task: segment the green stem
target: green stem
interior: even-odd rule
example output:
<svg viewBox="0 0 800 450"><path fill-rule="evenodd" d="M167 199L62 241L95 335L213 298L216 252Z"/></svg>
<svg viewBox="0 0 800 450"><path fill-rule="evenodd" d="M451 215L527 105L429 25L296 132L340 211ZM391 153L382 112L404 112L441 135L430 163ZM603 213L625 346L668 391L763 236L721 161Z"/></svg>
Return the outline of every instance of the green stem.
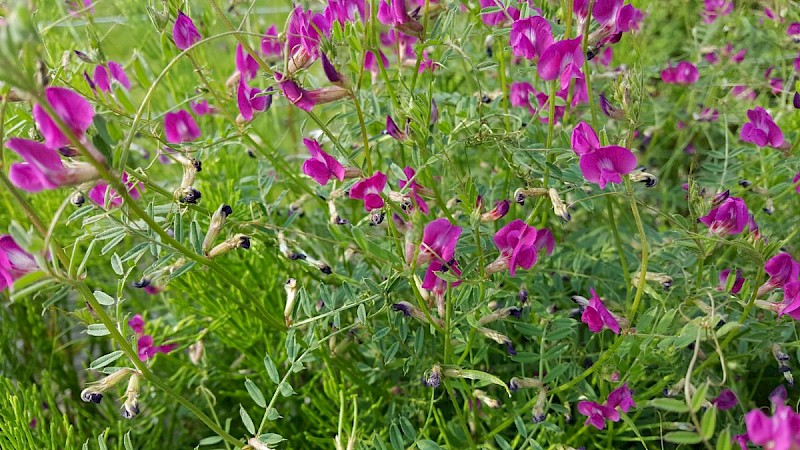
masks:
<svg viewBox="0 0 800 450"><path fill-rule="evenodd" d="M631 279L626 257L625 257L623 244L619 234L619 232L614 214L613 203L613 196L607 196L607 213L609 225L611 229L618 255L620 260L620 264L624 278L627 295L626 296L626 303L629 308L630 306L629 302L632 287L631 284Z"/></svg>
<svg viewBox="0 0 800 450"><path fill-rule="evenodd" d="M630 325L634 327L634 320L638 309L640 305L646 282L646 275L648 263L648 246L647 239L633 191L629 176L625 175L624 181L633 217L640 237L641 253L641 263L639 272L640 274L637 285L637 289L631 309L629 313L628 318Z"/></svg>

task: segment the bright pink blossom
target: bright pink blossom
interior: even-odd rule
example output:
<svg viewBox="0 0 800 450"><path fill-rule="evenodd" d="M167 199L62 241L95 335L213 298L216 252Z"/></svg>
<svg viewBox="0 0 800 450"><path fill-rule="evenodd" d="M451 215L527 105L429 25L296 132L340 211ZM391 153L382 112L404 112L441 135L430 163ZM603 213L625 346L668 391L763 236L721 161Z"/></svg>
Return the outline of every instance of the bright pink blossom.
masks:
<svg viewBox="0 0 800 450"><path fill-rule="evenodd" d="M179 10L173 29L173 39L177 48L184 51L202 39L202 37L191 19Z"/></svg>
<svg viewBox="0 0 800 450"><path fill-rule="evenodd" d="M0 238L0 291L4 290L12 286L15 281L28 273L38 270L38 265L32 255L23 250L10 235L2 235Z"/></svg>
<svg viewBox="0 0 800 450"><path fill-rule="evenodd" d="M593 128L587 122L580 122L573 130L571 137L571 145L574 152L579 156L594 152L595 151L600 148L599 138Z"/></svg>
<svg viewBox="0 0 800 450"><path fill-rule="evenodd" d="M387 183L387 176L379 171L372 176L357 182L350 189L349 198L363 200L365 210L370 211L384 207L384 200L381 194Z"/></svg>
<svg viewBox="0 0 800 450"><path fill-rule="evenodd" d="M782 287L788 283L797 281L800 274L800 263L794 260L790 254L785 252L781 252L771 258L765 263L764 268L765 272L769 275L769 279L759 288L759 296L773 289Z"/></svg>
<svg viewBox="0 0 800 450"><path fill-rule="evenodd" d="M196 102L192 101L190 103L190 107L193 113L198 116L211 114L215 112L215 108L209 105L208 100L201 100Z"/></svg>
<svg viewBox="0 0 800 450"><path fill-rule="evenodd" d="M734 3L733 0L704 0L704 9L703 16L705 24L709 24L715 21L718 17L730 15L734 7Z"/></svg>
<svg viewBox="0 0 800 450"><path fill-rule="evenodd" d="M95 113L91 105L80 95L70 89L59 87L47 87L45 93L47 102L57 115L80 141L84 141L84 135L92 123ZM33 108L33 117L38 127L45 139L45 144L49 147L55 149L66 146L71 142L62 132L53 120L40 105L36 104Z"/></svg>
<svg viewBox="0 0 800 450"><path fill-rule="evenodd" d="M585 154L580 157L579 165L582 173L585 179L590 182L597 183L600 189L604 189L607 183L613 183L618 184L622 182L621 176L631 173L635 169L637 161L635 155L629 150L623 147L617 146L602 147L591 153Z"/></svg>
<svg viewBox="0 0 800 450"><path fill-rule="evenodd" d="M753 143L759 147L763 147L767 146L775 148L783 148L784 144L784 138L780 129L767 111L760 107L747 111L747 116L749 120L742 127L740 136L743 141Z"/></svg>
<svg viewBox="0 0 800 450"><path fill-rule="evenodd" d="M247 122L253 119L255 111L264 111L268 110L272 102L272 93L264 95L260 89L248 86L244 78L243 76L239 80L237 92L237 104L241 115ZM271 91L271 86L267 91Z"/></svg>
<svg viewBox="0 0 800 450"><path fill-rule="evenodd" d="M343 27L346 22L354 22L357 16L363 23L369 16L369 8L366 0L329 0L324 12L324 14L330 24L334 22L339 22Z"/></svg>
<svg viewBox="0 0 800 450"><path fill-rule="evenodd" d="M510 35L510 44L514 55L534 61L538 61L546 48L553 44L553 40L550 22L540 16L535 16L517 20L512 25Z"/></svg>
<svg viewBox="0 0 800 450"><path fill-rule="evenodd" d="M800 282L796 281L791 281L783 286L784 298L782 303L778 312L778 316L788 315L796 320L800 320Z"/></svg>
<svg viewBox="0 0 800 450"><path fill-rule="evenodd" d="M577 408L579 413L587 417L585 425L591 425L600 430L605 429L605 420L609 420L616 422L620 420L620 413L614 408L609 407L605 405L589 401L583 400L578 403Z"/></svg>
<svg viewBox="0 0 800 450"><path fill-rule="evenodd" d="M423 30L422 25L416 20L409 15L406 9L405 0L381 0L378 8L377 17L380 22L386 25L392 26L399 31L407 35L419 37Z"/></svg>
<svg viewBox="0 0 800 450"><path fill-rule="evenodd" d="M107 201L110 207L119 207L122 203L122 197L110 186L108 182L104 180L100 180L88 193L89 198L98 205L105 206ZM139 199L141 196L140 190L144 188L142 183L134 183L129 180L128 174L124 171L122 178L122 182L124 183L131 198L135 200Z"/></svg>
<svg viewBox="0 0 800 450"><path fill-rule="evenodd" d="M258 72L259 66L255 58L244 50L241 44L238 44L236 49L235 62L236 67L241 76L240 79L244 79L246 81L250 80L256 77Z"/></svg>
<svg viewBox="0 0 800 450"><path fill-rule="evenodd" d="M606 327L616 334L620 334L620 326L616 318L608 310L602 301L597 295L593 287L591 290L592 296L589 300L589 305L585 307L581 319L582 322L587 324L591 332L598 333L605 327Z"/></svg>
<svg viewBox="0 0 800 450"><path fill-rule="evenodd" d="M380 71L378 64L378 59L372 51L368 51L365 53L364 64L364 68L374 74L378 74ZM379 51L380 58L380 62L384 69L387 69L389 66L389 62L386 56L383 51Z"/></svg>
<svg viewBox="0 0 800 450"><path fill-rule="evenodd" d="M452 260L454 255L456 245L462 231L462 228L452 224L445 218L440 218L429 223L424 229L422 243L420 244L417 262L418 266L424 264L434 259L448 262Z"/></svg>
<svg viewBox="0 0 800 450"><path fill-rule="evenodd" d="M716 290L722 291L726 290L727 283L732 271L734 275L734 281L729 293L733 294L737 294L742 290L743 284L745 280L742 276L742 271L738 268L734 273L731 269L725 269L720 272L719 277L719 283Z"/></svg>
<svg viewBox="0 0 800 450"><path fill-rule="evenodd" d="M280 57L282 53L282 45L279 39L276 26L273 24L266 32L261 41L261 50L264 55L268 57Z"/></svg>
<svg viewBox="0 0 800 450"><path fill-rule="evenodd" d="M432 292L438 297L444 294L448 286L448 282L436 275L437 272L444 273L449 271L458 278L463 274L458 267L457 261L453 260L447 263L437 259L433 259L427 267L421 287ZM451 283L451 287L455 287L461 284L461 279Z"/></svg>
<svg viewBox="0 0 800 450"><path fill-rule="evenodd" d="M166 138L169 143L180 143L192 141L200 137L201 132L194 119L188 111L182 109L176 112L170 112L165 115L164 126Z"/></svg>
<svg viewBox="0 0 800 450"><path fill-rule="evenodd" d="M316 140L304 138L303 142L312 157L303 162L302 171L321 185L325 185L331 178L335 178L343 182L345 175L345 169L334 157L324 151Z"/></svg>
<svg viewBox="0 0 800 450"><path fill-rule="evenodd" d="M637 407L632 396L632 392L629 388L627 383L624 383L623 385L613 390L609 395L606 404L609 408L615 408L619 407L622 413L627 413L632 408Z"/></svg>
<svg viewBox="0 0 800 450"><path fill-rule="evenodd" d="M542 54L537 67L538 74L542 79L547 81L560 79L561 89L567 88L572 78L582 73L580 70L584 61L584 54L582 48L582 37L579 36L573 39L559 41L552 44Z"/></svg>
<svg viewBox="0 0 800 450"><path fill-rule="evenodd" d="M168 354L177 347L177 344L154 345L154 338L150 335L144 333L144 329L145 323L141 315L137 314L127 322L128 324L133 330L137 336L137 352L140 359L142 361L152 358L159 353Z"/></svg>
<svg viewBox="0 0 800 450"><path fill-rule="evenodd" d="M775 450L795 450L800 448L800 414L796 413L793 409L785 404L785 399L777 396L770 396L773 404L773 414L770 418L759 409L752 410L745 415L745 422L747 429L747 436L752 443L762 446L766 449Z"/></svg>
<svg viewBox="0 0 800 450"><path fill-rule="evenodd" d="M416 179L411 179L415 177L416 173L413 168L406 166L403 170L406 177L406 180L399 180L399 186L401 189L405 188L408 183L409 185L410 191L409 195L414 203L424 215L429 213L429 208L426 202L419 194L425 188L417 183ZM409 182L408 180L413 180Z"/></svg>
<svg viewBox="0 0 800 450"><path fill-rule="evenodd" d="M508 17L510 16L512 20L517 20L520 16L520 11L516 8L512 6L506 7L504 2L497 0L479 0L480 8L500 8L500 11L485 13L481 13L481 19L486 26L498 26L508 22Z"/></svg>
<svg viewBox="0 0 800 450"><path fill-rule="evenodd" d="M98 179L99 175L96 169L88 163L80 162L68 166L64 165L57 151L38 142L17 138L12 138L7 141L6 146L21 156L26 162L12 164L9 171L9 180L17 187L29 192L55 189L62 186L72 186Z"/></svg>
<svg viewBox="0 0 800 450"><path fill-rule="evenodd" d="M687 85L696 83L699 79L699 72L696 66L686 61L682 61L673 67L672 64L661 72L661 77L663 82L669 84Z"/></svg>
<svg viewBox="0 0 800 450"><path fill-rule="evenodd" d="M503 227L494 234L494 242L501 253L499 258L509 269L511 277L514 277L518 267L528 270L537 262L538 256L538 250L536 245L537 231L534 227L528 225L522 220L516 219Z"/></svg>
<svg viewBox="0 0 800 450"><path fill-rule="evenodd" d="M719 206L711 210L707 215L700 218L699 221L706 225L711 233L721 236L740 234L748 224L749 220L749 211L743 199L735 197L729 197Z"/></svg>

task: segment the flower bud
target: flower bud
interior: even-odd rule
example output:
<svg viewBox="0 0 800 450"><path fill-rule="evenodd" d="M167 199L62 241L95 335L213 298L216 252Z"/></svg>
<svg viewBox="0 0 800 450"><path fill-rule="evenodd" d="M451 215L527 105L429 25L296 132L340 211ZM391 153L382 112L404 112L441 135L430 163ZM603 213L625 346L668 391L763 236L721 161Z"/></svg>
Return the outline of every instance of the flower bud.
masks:
<svg viewBox="0 0 800 450"><path fill-rule="evenodd" d="M481 222L489 222L498 220L503 217L507 214L510 208L510 202L507 200L503 200L498 202L493 210L482 214L480 218Z"/></svg>
<svg viewBox="0 0 800 450"><path fill-rule="evenodd" d="M214 213L212 216L207 233L202 244L203 252L207 254L209 249L217 238L229 215L232 214L232 208L226 204L222 204Z"/></svg>
<svg viewBox="0 0 800 450"><path fill-rule="evenodd" d="M93 383L81 392L81 399L85 402L100 403L103 397L103 393L112 387L125 379L135 371L129 368L123 368L116 371L97 382Z"/></svg>
<svg viewBox="0 0 800 450"><path fill-rule="evenodd" d="M127 388L124 395L125 401L123 404L122 416L127 419L131 419L139 413L138 399L139 393L139 381L140 376L138 372L133 372L130 377Z"/></svg>
<svg viewBox="0 0 800 450"><path fill-rule="evenodd" d="M417 320L423 323L430 323L424 312L417 307L410 303L405 301L401 301L392 305L392 309L396 311L401 311L404 315L408 317L412 317ZM431 316L431 320L437 325L441 327L443 324L442 320Z"/></svg>
<svg viewBox="0 0 800 450"><path fill-rule="evenodd" d="M286 293L286 302L284 311L285 321L287 326L290 326L292 322L291 316L297 296L297 283L294 278L290 278L284 286Z"/></svg>
<svg viewBox="0 0 800 450"><path fill-rule="evenodd" d="M245 249L249 249L251 244L249 236L242 234L236 234L213 248L208 252L207 257L211 259L238 248Z"/></svg>

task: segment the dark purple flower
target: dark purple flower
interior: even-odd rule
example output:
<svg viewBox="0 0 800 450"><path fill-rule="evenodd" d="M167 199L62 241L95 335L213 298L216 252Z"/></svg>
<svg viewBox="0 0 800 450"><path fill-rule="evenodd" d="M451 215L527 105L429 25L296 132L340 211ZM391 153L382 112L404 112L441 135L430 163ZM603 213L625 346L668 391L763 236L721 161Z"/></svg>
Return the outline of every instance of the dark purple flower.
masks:
<svg viewBox="0 0 800 450"><path fill-rule="evenodd" d="M631 408L636 407L636 405L632 397L632 393L626 382L624 384L610 393L607 400L606 405L611 408L615 408L619 407L622 413L627 413Z"/></svg>
<svg viewBox="0 0 800 450"><path fill-rule="evenodd" d="M47 102L57 115L66 125L78 139L82 141L85 133L92 123L95 113L91 105L80 95L71 90L60 87L47 87L45 93ZM70 141L61 131L52 119L38 103L33 108L33 117L38 127L45 139L45 144L50 148L56 149L69 145Z"/></svg>
<svg viewBox="0 0 800 450"><path fill-rule="evenodd" d="M387 183L387 176L381 172L377 171L373 176L357 182L350 189L350 198L364 200L364 208L368 211L384 207L384 200L381 194Z"/></svg>
<svg viewBox="0 0 800 450"><path fill-rule="evenodd" d="M164 124L166 138L169 143L179 143L188 142L196 139L201 136L201 132L194 119L188 111L182 109L176 112L170 112L165 115Z"/></svg>
<svg viewBox="0 0 800 450"><path fill-rule="evenodd" d="M202 39L201 35L190 18L180 11L179 12L173 28L173 39L177 48L181 50L185 50L193 45Z"/></svg>
<svg viewBox="0 0 800 450"><path fill-rule="evenodd" d="M747 111L748 122L743 125L740 136L743 141L752 143L760 147L768 146L775 148L783 148L784 144L784 138L780 128L776 125L771 116L767 111L760 107Z"/></svg>
<svg viewBox="0 0 800 450"><path fill-rule="evenodd" d="M332 178L336 178L340 181L343 181L345 176L345 169L336 159L324 151L316 140L304 138L303 142L311 155L311 158L306 160L303 164L302 171L321 185L325 185Z"/></svg>
<svg viewBox="0 0 800 450"><path fill-rule="evenodd" d="M718 207L711 210L707 215L698 220L706 225L711 233L721 236L740 234L747 226L749 219L749 212L743 199L735 197L729 197Z"/></svg>
<svg viewBox="0 0 800 450"><path fill-rule="evenodd" d="M608 310L602 301L597 295L593 287L591 290L592 296L589 301L589 305L585 307L581 319L582 322L587 324L590 330L595 333L599 333L605 326L616 334L620 334L620 326L617 320Z"/></svg>
<svg viewBox="0 0 800 450"><path fill-rule="evenodd" d="M735 394L732 390L725 388L720 393L717 397L711 400L711 403L717 407L721 411L725 411L733 408L738 404L738 400Z"/></svg>

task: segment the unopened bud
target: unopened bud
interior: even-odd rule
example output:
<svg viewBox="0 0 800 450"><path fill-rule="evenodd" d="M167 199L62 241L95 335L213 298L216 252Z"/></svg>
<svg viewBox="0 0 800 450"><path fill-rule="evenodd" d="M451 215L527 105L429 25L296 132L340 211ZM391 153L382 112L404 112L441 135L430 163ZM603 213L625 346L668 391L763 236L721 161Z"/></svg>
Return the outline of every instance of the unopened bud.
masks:
<svg viewBox="0 0 800 450"><path fill-rule="evenodd" d="M602 94L600 94L599 99L600 106L603 113L604 114L609 117L616 120L621 120L625 118L625 111L612 105L606 97Z"/></svg>
<svg viewBox="0 0 800 450"><path fill-rule="evenodd" d="M503 200L498 202L493 210L482 214L480 218L481 222L489 222L498 220L503 217L507 214L510 208L510 202L507 200Z"/></svg>
<svg viewBox="0 0 800 450"><path fill-rule="evenodd" d="M543 383L539 379L523 377L513 377L508 384L509 390L514 391L521 389L534 388L539 388L543 387Z"/></svg>
<svg viewBox="0 0 800 450"><path fill-rule="evenodd" d="M290 278L284 286L286 293L286 302L284 311L285 321L287 326L290 326L292 322L291 316L297 296L297 283L294 278Z"/></svg>

